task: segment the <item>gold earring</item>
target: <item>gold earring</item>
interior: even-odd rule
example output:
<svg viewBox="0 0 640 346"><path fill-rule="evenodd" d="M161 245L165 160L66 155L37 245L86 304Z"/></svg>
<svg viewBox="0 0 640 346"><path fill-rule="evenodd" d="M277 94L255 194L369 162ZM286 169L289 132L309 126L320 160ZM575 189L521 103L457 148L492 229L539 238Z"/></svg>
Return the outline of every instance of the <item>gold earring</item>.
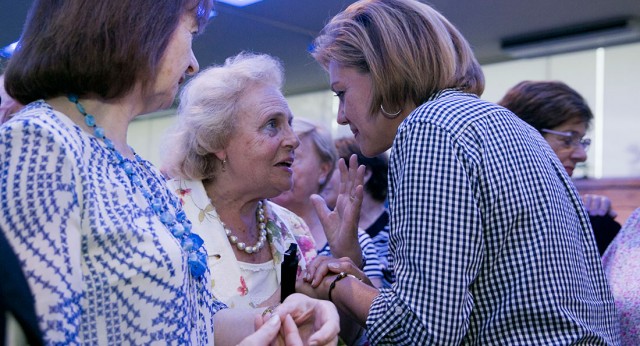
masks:
<svg viewBox="0 0 640 346"><path fill-rule="evenodd" d="M401 113L402 109L401 107L397 112L393 113L390 113L388 112L384 109L382 104L381 103L380 108L382 112L385 117L390 118L392 119L396 117Z"/></svg>

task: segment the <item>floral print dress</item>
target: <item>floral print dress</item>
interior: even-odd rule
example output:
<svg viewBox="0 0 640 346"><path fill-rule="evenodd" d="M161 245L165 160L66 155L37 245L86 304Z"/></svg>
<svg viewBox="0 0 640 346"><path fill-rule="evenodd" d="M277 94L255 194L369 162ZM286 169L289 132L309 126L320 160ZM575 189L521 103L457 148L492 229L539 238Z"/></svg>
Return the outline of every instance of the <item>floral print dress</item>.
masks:
<svg viewBox="0 0 640 346"><path fill-rule="evenodd" d="M609 281L619 315L622 345L640 345L640 207L632 213L605 252L602 259L604 270Z"/></svg>
<svg viewBox="0 0 640 346"><path fill-rule="evenodd" d="M231 308L243 307L248 308L256 307L255 300L247 283L250 279L242 268L234 253L218 215L209 198L201 181L174 179L168 182L169 188L180 198L185 212L193 225L193 231L202 237L208 254L208 263L211 273L211 290L215 298L225 303ZM267 227L271 232L268 241L273 258L273 264L278 284L281 284L281 265L284 259L284 253L292 243L296 243L298 247L298 275L306 268L306 264L316 257L315 242L305 222L292 212L266 200Z"/></svg>

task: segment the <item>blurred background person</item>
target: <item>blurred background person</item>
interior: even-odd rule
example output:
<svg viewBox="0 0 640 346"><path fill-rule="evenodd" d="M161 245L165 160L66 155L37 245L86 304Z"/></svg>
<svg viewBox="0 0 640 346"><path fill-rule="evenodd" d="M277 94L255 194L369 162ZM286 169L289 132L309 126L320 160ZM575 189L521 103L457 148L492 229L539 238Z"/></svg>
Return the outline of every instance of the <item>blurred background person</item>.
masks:
<svg viewBox="0 0 640 346"><path fill-rule="evenodd" d="M510 89L498 103L514 113L537 130L547 141L557 156L569 176L573 174L576 165L587 160L587 149L592 141L584 137L593 118L593 114L583 97L576 91L561 81L522 81ZM605 196L589 194L585 194L582 198L588 213L600 254L602 255L621 227L619 223L614 220L616 213L611 207L611 201Z"/></svg>
<svg viewBox="0 0 640 346"><path fill-rule="evenodd" d="M296 150L296 159L292 166L293 172L293 186L288 190L273 198L272 201L292 211L303 219L308 226L315 241L318 255L344 257L338 252L334 252L335 242L329 240L311 199L311 195L319 195L330 181L335 170L339 176L340 172L337 168L338 156L331 137L327 129L307 119L298 118L293 119L293 127L295 132L300 140L300 145ZM363 265L362 269L373 285L379 288L382 284L382 266L375 246L370 236L358 227L357 237L355 231L350 243L339 244L362 252L363 260Z"/></svg>
<svg viewBox="0 0 640 346"><path fill-rule="evenodd" d="M0 181L7 182L0 190L0 228L16 254L34 298L37 317L45 344L182 344L186 345L237 344L263 322L262 309L234 310L211 298L209 271L201 238L190 232L191 224L158 170L136 154L126 141L129 124L139 115L170 107L182 82L200 68L191 48L193 38L204 29L212 7L210 0L125 0L114 2L75 0L38 0L32 5L18 46L5 71L5 86L9 95L26 107L0 128ZM338 330L337 313L331 304L301 295L294 295L272 311L278 324L287 321L287 314L293 317L305 342L334 343Z"/></svg>
<svg viewBox="0 0 640 346"><path fill-rule="evenodd" d="M4 83L4 74L0 74L0 125L7 121L17 112L24 106L18 102L8 95L5 90Z"/></svg>
<svg viewBox="0 0 640 346"><path fill-rule="evenodd" d="M354 137L342 137L334 141L339 157L347 162L352 155L356 155L358 164L365 167L363 202L358 226L368 234L376 247L382 268L383 278L382 285L389 288L394 281L388 258L389 236L389 214L386 205L387 200L388 172L388 158L386 152L372 157L367 157L362 154ZM337 199L340 177L339 170L334 170L332 177L320 194L326 200L329 207L333 208Z"/></svg>
<svg viewBox="0 0 640 346"><path fill-rule="evenodd" d="M613 293L620 323L622 345L635 346L640 344L640 207L631 214L607 249L602 259L603 266Z"/></svg>

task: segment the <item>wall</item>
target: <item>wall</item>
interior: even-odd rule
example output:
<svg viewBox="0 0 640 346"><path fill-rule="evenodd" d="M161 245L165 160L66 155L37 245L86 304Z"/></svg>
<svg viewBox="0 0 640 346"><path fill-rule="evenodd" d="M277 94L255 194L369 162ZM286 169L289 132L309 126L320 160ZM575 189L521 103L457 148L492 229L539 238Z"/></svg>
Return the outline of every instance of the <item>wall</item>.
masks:
<svg viewBox="0 0 640 346"><path fill-rule="evenodd" d="M534 59L526 59L483 66L486 77L486 90L482 97L487 100L495 102L499 100L508 88L520 81L526 79L536 80L553 79L561 80L573 87L585 97L594 112L596 118L588 134L594 141L588 152L589 158L584 166L576 170L575 177L640 177L640 106L640 44L633 44L601 49ZM171 110L151 117L142 117L132 123L129 133L129 142L140 155L157 165L161 164L160 147L162 135L174 120ZM350 134L347 128L338 125L335 121L337 101L332 92L328 90L306 94L286 96L294 115L315 119L327 125L336 137Z"/></svg>

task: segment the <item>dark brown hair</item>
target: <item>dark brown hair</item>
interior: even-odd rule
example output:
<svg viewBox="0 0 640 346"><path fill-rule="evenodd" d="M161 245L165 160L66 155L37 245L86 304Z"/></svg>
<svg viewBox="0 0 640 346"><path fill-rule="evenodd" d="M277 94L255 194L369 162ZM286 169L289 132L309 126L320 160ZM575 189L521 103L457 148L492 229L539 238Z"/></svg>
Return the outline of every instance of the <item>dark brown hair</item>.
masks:
<svg viewBox="0 0 640 346"><path fill-rule="evenodd" d="M82 96L90 94L107 100L120 97L132 90L136 83L141 83L143 91L155 80L159 65L172 34L184 13L193 12L201 31L207 22L212 6L212 0L119 0L115 1L93 0L36 0L30 10L17 48L10 60L5 73L7 93L24 104L40 99L45 99L72 93Z"/></svg>
<svg viewBox="0 0 640 346"><path fill-rule="evenodd" d="M522 81L510 89L498 103L502 106L510 110L526 122L539 131L543 129L552 129L570 120L579 119L589 126L590 121L593 119L593 115L587 103L579 93L564 83L559 81Z"/></svg>

